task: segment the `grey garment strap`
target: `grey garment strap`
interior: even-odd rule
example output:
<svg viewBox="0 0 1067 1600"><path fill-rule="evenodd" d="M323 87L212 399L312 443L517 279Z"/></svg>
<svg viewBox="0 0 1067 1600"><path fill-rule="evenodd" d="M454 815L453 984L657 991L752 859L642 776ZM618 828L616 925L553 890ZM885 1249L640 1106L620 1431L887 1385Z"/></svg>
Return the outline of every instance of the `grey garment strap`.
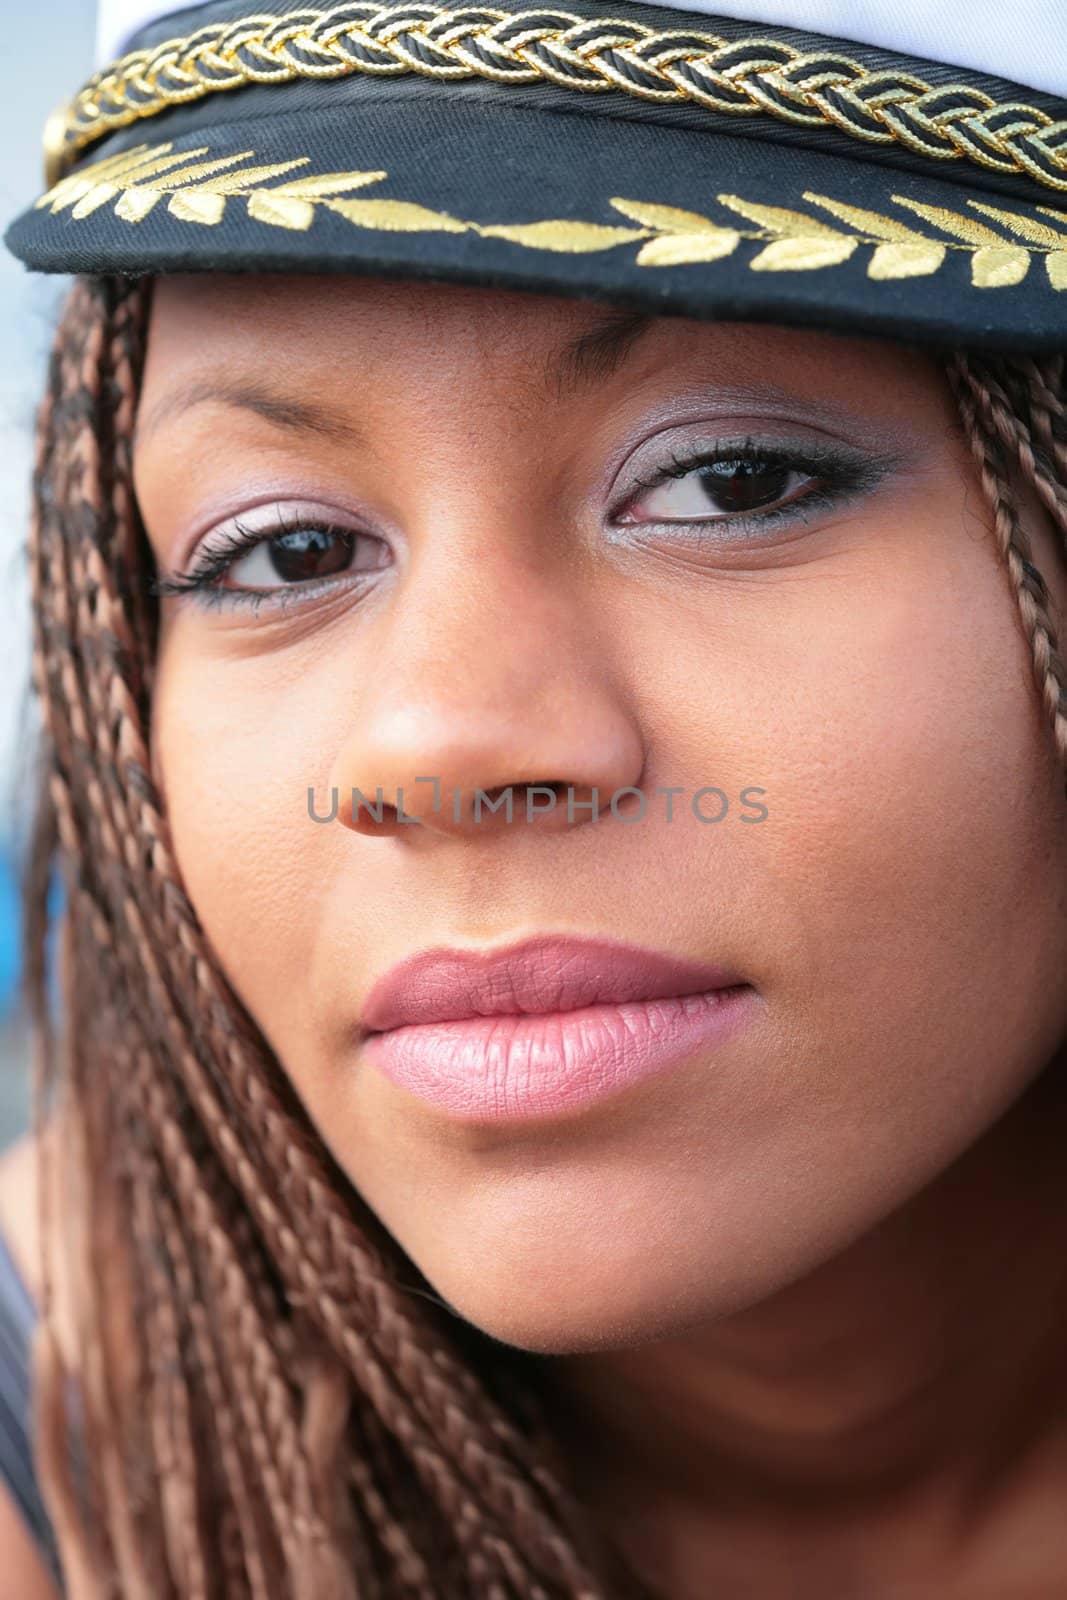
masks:
<svg viewBox="0 0 1067 1600"><path fill-rule="evenodd" d="M0 1477L7 1485L53 1577L58 1593L64 1593L54 1534L37 1479L31 1443L32 1433L30 1349L37 1315L35 1304L12 1256L5 1235L0 1228Z"/></svg>

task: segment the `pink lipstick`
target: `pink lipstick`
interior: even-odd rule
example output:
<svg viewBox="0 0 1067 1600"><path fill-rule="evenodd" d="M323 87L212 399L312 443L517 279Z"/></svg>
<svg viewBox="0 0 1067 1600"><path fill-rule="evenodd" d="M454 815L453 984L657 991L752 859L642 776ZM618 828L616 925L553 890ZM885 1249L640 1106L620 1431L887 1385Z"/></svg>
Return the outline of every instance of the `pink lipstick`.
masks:
<svg viewBox="0 0 1067 1600"><path fill-rule="evenodd" d="M555 1116L584 1107L724 1043L752 1014L756 991L735 972L608 940L543 936L490 952L436 948L402 961L375 983L361 1010L364 1057L391 1080L456 1118L496 1122Z"/></svg>

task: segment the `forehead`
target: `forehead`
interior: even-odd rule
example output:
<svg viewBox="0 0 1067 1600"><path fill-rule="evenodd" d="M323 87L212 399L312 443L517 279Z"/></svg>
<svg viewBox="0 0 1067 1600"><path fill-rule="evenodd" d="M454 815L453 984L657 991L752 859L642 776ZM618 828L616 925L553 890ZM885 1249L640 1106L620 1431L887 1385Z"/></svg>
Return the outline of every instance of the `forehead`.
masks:
<svg viewBox="0 0 1067 1600"><path fill-rule="evenodd" d="M852 366L886 374L928 364L929 357L900 342L766 323L716 322L683 317L655 317L612 302L447 283L340 275L190 274L156 278L150 318L150 372L156 380L167 370L185 370L240 361L297 379L313 373L321 381L353 361L365 366L431 365L504 370L517 382L540 371L554 371L563 379L606 378L623 362L669 366L699 356L728 371L732 381L762 385L770 373L789 366L815 375L828 366Z"/></svg>
<svg viewBox="0 0 1067 1600"><path fill-rule="evenodd" d="M137 447L170 432L169 421L193 416L200 434L211 427L211 401L336 437L351 426L352 418L389 417L391 426L436 418L441 429L477 412L505 430L520 413L523 433L538 416L550 427L590 423L607 407L614 417L651 403L661 409L784 415L799 410L809 422L835 430L886 426L907 431L909 411L944 403L944 382L931 353L901 343L778 325L647 316L616 305L521 292L356 277L192 274L156 280L136 436Z"/></svg>
<svg viewBox="0 0 1067 1600"><path fill-rule="evenodd" d="M345 274L310 275L193 273L160 276L152 286L152 333L188 350L199 344L206 359L223 339L231 351L242 346L276 360L282 347L314 349L358 345L368 356L421 343L443 360L462 346L565 348L580 340L585 355L621 347L653 347L665 354L695 344L756 369L771 355L802 361L856 358L883 365L914 361L921 353L905 342L774 323L697 320L675 315L653 316L620 303L434 281L394 280Z"/></svg>

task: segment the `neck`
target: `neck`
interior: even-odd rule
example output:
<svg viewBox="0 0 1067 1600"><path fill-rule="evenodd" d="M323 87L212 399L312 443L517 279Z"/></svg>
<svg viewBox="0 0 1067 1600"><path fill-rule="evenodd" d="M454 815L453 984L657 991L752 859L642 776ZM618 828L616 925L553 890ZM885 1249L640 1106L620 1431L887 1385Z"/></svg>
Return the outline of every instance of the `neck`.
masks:
<svg viewBox="0 0 1067 1600"><path fill-rule="evenodd" d="M554 1358L541 1367L547 1411L583 1495L636 1539L642 1525L701 1521L721 1534L724 1519L792 1525L851 1517L872 1526L892 1507L937 1503L942 1514L973 1521L1026 1470L1063 1448L1067 1421L1067 1187L1062 1156L1067 1128L1067 1075L1054 1064L977 1145L910 1203L818 1271L740 1316L636 1349Z"/></svg>

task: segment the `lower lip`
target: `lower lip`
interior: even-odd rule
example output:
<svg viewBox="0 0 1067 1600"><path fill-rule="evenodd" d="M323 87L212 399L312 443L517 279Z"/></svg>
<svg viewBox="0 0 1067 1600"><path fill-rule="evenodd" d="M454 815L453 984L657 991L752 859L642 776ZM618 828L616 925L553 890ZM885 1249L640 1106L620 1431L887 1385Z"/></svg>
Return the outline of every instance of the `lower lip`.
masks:
<svg viewBox="0 0 1067 1600"><path fill-rule="evenodd" d="M550 1117L587 1107L726 1042L751 1015L755 992L748 984L697 995L594 1005L564 1012L498 1015L431 1024L410 1024L367 1036L363 1045L367 1060L399 1086L457 1118L499 1123Z"/></svg>

